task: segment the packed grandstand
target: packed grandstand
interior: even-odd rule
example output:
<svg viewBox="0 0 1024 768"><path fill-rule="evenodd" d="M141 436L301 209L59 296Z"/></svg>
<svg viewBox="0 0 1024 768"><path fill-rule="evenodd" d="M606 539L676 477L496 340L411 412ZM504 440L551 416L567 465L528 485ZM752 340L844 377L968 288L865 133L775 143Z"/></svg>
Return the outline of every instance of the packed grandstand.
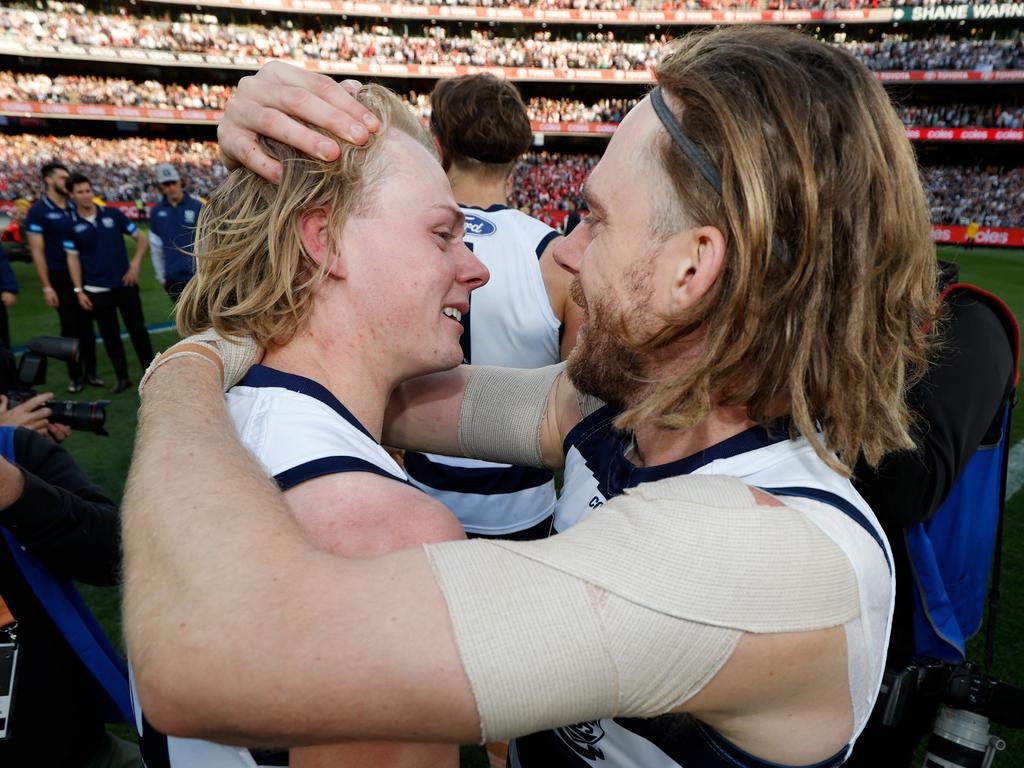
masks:
<svg viewBox="0 0 1024 768"><path fill-rule="evenodd" d="M379 80L400 93L423 120L430 119L429 92L438 77L486 70L519 82L539 144L519 165L511 203L550 222L559 223L568 208L579 205L579 187L615 126L649 87L651 69L662 43L709 23L764 22L791 23L851 52L888 85L910 136L917 144L937 235L972 222L982 227L1024 230L1024 106L1019 85L1024 81L1024 3L945 5L940 2L732 0L557 0L542 3L499 0L404 1L386 6L342 0L220 0L198 5L177 0L120 6L107 2L68 3L39 1L0 8L0 114L6 116L0 151L0 203L39 196L38 170L43 163L57 158L92 177L96 191L110 202L157 201L152 168L164 161L180 167L192 192L206 196L226 175L217 158L213 129L239 77L273 57L312 69Z"/></svg>

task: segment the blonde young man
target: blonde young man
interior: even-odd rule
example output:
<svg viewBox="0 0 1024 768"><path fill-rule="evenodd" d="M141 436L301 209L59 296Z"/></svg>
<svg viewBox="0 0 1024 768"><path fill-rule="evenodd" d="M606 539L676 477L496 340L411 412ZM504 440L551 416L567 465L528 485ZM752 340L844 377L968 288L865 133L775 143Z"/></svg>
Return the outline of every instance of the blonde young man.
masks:
<svg viewBox="0 0 1024 768"><path fill-rule="evenodd" d="M152 671L141 683L143 698L165 726L184 733L301 742L342 738L469 740L515 737L509 755L512 766L839 766L865 722L880 684L892 607L892 557L874 516L847 480L852 462L911 445L904 390L924 369L935 282L928 216L912 150L887 96L867 70L844 52L787 30L727 28L678 40L658 65L659 88L627 115L586 185L591 216L555 254L575 276L586 319L568 368L525 372L467 367L407 383L392 404L387 435L414 448L566 468L562 534L537 542L449 542L357 562L317 554L280 512L284 505L226 430L218 357L200 345L185 348L208 360L169 356L147 384L127 503L126 628L137 658ZM300 115L349 129L359 117L342 89L285 68L271 68L249 83L223 132L224 148L272 176L275 162L252 151L250 130L260 124L303 146L312 140L295 122L262 112L298 104ZM169 449L190 479L170 495L160 481ZM234 656L234 643L256 635L253 658ZM269 597L280 610L270 622L259 608ZM204 567L204 551L219 552L219 566ZM267 565L288 570L288 579L275 578ZM187 387L188 407L174 407Z"/></svg>
<svg viewBox="0 0 1024 768"><path fill-rule="evenodd" d="M292 515L318 549L348 557L370 557L422 543L461 537L461 528L447 509L415 488L380 443L384 408L392 389L406 378L455 366L461 361L459 317L468 310L470 291L486 282L487 272L462 241L463 218L428 138L409 110L388 90L370 85L358 93L359 102L376 114L383 127L367 146L347 145L339 160L323 162L271 141L266 148L285 165L283 184L274 186L248 170L236 170L207 203L197 235L196 272L180 299L177 322L185 334L213 327L224 334L246 334L268 348L265 356L227 396L234 431L285 495ZM333 765L427 767L457 765L457 746L441 744L352 744L291 750L290 764L297 768ZM143 748L149 765L256 766L265 754L203 741L168 738L140 718ZM252 654L251 639L234 650L241 656ZM133 668L137 676L149 673L144 660ZM267 604L268 617L278 608Z"/></svg>

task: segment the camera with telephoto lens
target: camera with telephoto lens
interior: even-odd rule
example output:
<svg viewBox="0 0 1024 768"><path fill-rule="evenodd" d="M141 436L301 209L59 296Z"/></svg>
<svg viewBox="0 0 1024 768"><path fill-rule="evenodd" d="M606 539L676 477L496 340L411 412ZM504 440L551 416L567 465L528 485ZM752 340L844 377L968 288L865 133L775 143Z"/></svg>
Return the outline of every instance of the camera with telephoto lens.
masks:
<svg viewBox="0 0 1024 768"><path fill-rule="evenodd" d="M882 724L899 727L906 721L915 706L941 704L928 743L923 768L990 768L997 752L1005 750L1005 741L989 732L989 722L1017 729L1024 728L1024 689L985 675L972 663L955 664L938 660L926 660L903 668L886 670L880 695L883 705Z"/></svg>
<svg viewBox="0 0 1024 768"><path fill-rule="evenodd" d="M45 384L47 359L51 357L64 361L76 361L78 357L78 340L62 337L40 336L27 341L25 351L15 367L13 355L4 349L4 359L0 367L0 392L4 392L9 399L8 407L12 408L37 394L31 387ZM86 402L51 400L44 405L52 411L48 421L67 425L73 429L89 431L104 436L108 434L104 427L106 417L105 408L111 401L105 400Z"/></svg>

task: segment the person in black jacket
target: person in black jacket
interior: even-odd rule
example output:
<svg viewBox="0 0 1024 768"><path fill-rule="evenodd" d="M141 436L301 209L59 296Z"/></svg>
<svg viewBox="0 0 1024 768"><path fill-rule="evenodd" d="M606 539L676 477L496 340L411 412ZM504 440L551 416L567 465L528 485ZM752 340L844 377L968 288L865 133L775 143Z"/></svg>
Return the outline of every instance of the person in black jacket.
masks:
<svg viewBox="0 0 1024 768"><path fill-rule="evenodd" d="M0 766L138 766L142 763L136 746L108 736L96 699L94 682L29 586L5 542L0 542L0 593L17 622L19 657L8 740L0 740ZM120 522L118 506L97 488L63 448L47 437L29 429L21 428L14 431L15 464L0 456L0 525L15 535L23 547L57 574L99 586L116 586L120 576Z"/></svg>
<svg viewBox="0 0 1024 768"><path fill-rule="evenodd" d="M907 398L919 417L913 433L918 449L891 454L873 471L863 460L855 469L855 485L878 518L891 544L896 574L896 600L887 663L889 668L905 666L914 658L913 582L903 531L929 519L943 503L966 464L980 446L994 443L1000 432L1003 407L1012 391L1014 378L1013 340L993 307L969 293L955 291L945 301L949 314L941 325L936 356L923 379L910 392ZM939 705L937 697L929 704L917 703L908 721L897 727L880 724L879 704L845 766L909 766L919 743L930 728ZM954 266L942 264L944 273Z"/></svg>

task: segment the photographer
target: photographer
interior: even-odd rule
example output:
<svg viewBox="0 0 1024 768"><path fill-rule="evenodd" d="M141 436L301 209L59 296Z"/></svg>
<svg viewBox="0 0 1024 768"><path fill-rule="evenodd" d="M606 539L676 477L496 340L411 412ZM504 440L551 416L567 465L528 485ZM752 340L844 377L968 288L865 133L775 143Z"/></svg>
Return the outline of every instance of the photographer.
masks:
<svg viewBox="0 0 1024 768"><path fill-rule="evenodd" d="M10 400L5 393L17 381L16 362L14 356L0 339L0 427L24 427L50 437L57 442L61 442L70 435L71 431L66 425L52 423L48 420L52 413L51 409L45 404L53 399L53 393L48 392L35 395L12 407Z"/></svg>
<svg viewBox="0 0 1024 768"><path fill-rule="evenodd" d="M958 266L942 263L943 280L951 288L943 301L948 313L939 329L941 339L937 355L924 378L910 391L908 400L920 416L913 433L918 449L891 454L874 470L862 462L855 468L856 487L875 512L892 546L897 578L896 602L887 665L890 670L907 667L915 658L941 655L944 659L963 658L963 647L938 650L929 632L915 622L915 584L928 570L910 556L906 542L908 532L931 519L941 509L975 453L1000 442L1005 408L1014 389L1016 338L999 300L957 284ZM909 766L919 742L929 730L941 702L938 692L913 700L904 721L888 725L881 722L886 700L882 697L846 765L853 766ZM980 496L972 494L972 504L943 511L955 518L944 536L934 542L940 566L961 575L978 573L983 590L991 560L992 524L985 514L995 514ZM968 638L977 628L960 619L961 604L954 599L959 634ZM945 550L951 537L961 542L961 560L954 562ZM948 531L974 528L974 533L954 536ZM972 606L980 618L981 599Z"/></svg>
<svg viewBox="0 0 1024 768"><path fill-rule="evenodd" d="M104 587L118 584L120 563L119 513L116 504L93 484L65 450L34 430L0 427L0 578L0 595L14 618L18 657L6 739L0 740L0 765L140 766L137 747L109 736L104 728L105 708L119 713L127 704L126 680L118 703L97 684L96 672L85 665L79 656L82 638L69 636L67 617L58 615L59 599L49 592L45 602L39 598L41 586L26 558L43 567L54 583L70 589L69 578ZM89 615L73 618L84 628L96 628Z"/></svg>

